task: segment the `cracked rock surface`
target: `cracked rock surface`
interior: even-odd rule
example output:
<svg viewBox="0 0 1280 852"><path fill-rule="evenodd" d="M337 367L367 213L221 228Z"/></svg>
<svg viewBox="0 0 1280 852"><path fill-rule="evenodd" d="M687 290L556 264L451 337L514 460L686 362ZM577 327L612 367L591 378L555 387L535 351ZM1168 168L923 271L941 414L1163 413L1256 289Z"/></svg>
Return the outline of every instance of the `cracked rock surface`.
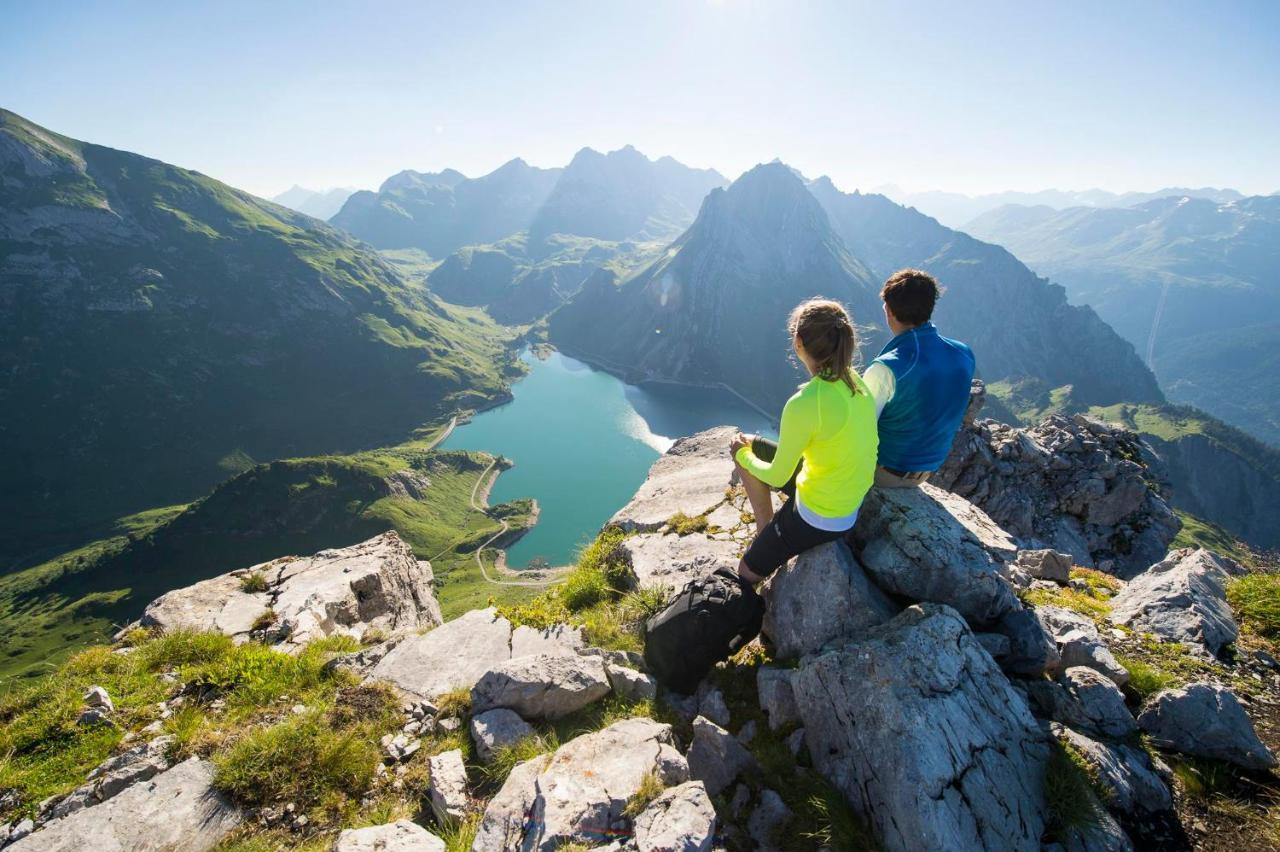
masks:
<svg viewBox="0 0 1280 852"><path fill-rule="evenodd" d="M498 708L508 708L528 720L556 720L577 711L608 694L611 689L603 659L597 656L540 654L513 659L499 664L484 674L471 690L471 705L474 713Z"/></svg>
<svg viewBox="0 0 1280 852"><path fill-rule="evenodd" d="M704 787L700 781L690 781L668 789L661 794L635 819L635 841L638 852L707 852L711 850L715 835L716 819L715 811Z"/></svg>
<svg viewBox="0 0 1280 852"><path fill-rule="evenodd" d="M896 618L840 648L804 659L796 673L794 687L814 764L874 827L885 850L978 849L1038 850L1044 825L1042 774L1048 751L1046 739L1021 696L1012 687L954 609L935 603L910 607Z"/></svg>
<svg viewBox="0 0 1280 852"><path fill-rule="evenodd" d="M1224 564L1207 550L1185 548L1170 552L1166 557L1129 581L1123 590L1111 600L1111 621L1154 634L1164 641L1184 643L1192 650L1209 657L1218 654L1223 646L1236 640L1238 629L1224 594L1229 576Z"/></svg>

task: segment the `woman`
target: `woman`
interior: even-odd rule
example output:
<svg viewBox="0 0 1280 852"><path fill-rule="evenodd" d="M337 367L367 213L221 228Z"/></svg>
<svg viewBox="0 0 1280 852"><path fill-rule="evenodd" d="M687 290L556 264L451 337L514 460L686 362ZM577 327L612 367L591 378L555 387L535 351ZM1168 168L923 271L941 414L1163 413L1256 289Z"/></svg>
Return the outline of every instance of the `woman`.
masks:
<svg viewBox="0 0 1280 852"><path fill-rule="evenodd" d="M789 559L810 548L841 538L854 526L860 505L873 482L877 455L876 409L873 396L851 365L858 346L850 316L838 302L814 298L795 307L788 321L796 354L812 377L787 402L782 413L778 444L740 433L731 441L731 449L756 520L757 534L739 564L739 575L753 584L761 581ZM775 516L769 491L778 489L790 497Z"/></svg>

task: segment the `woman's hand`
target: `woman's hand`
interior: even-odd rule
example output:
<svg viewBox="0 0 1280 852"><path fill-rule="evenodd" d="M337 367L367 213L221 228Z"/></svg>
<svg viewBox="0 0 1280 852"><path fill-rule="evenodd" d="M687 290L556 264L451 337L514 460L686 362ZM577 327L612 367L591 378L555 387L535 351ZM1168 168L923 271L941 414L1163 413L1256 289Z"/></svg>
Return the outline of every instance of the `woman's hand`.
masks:
<svg viewBox="0 0 1280 852"><path fill-rule="evenodd" d="M750 435L739 432L730 440L730 450L732 455L736 456L739 449L745 446L749 446L755 439L755 435Z"/></svg>

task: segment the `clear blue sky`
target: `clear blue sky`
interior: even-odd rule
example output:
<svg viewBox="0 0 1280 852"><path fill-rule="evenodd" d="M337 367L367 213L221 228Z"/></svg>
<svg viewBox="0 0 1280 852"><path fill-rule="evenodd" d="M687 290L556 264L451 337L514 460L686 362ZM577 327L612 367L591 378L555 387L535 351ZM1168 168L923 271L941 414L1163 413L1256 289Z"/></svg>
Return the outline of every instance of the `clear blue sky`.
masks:
<svg viewBox="0 0 1280 852"><path fill-rule="evenodd" d="M397 170L454 167L477 176L518 155L537 165L562 165L583 145L608 150L630 143L652 156L670 154L692 165L716 167L730 176L778 156L810 175L829 174L845 189L883 184L974 192L1052 187L1140 190L1169 185L1228 185L1250 193L1280 191L1280 2L940 2L935 4L702 1L444 4L397 2L55 2L0 0L0 105L68 135L161 158L267 196L292 185L373 187Z"/></svg>

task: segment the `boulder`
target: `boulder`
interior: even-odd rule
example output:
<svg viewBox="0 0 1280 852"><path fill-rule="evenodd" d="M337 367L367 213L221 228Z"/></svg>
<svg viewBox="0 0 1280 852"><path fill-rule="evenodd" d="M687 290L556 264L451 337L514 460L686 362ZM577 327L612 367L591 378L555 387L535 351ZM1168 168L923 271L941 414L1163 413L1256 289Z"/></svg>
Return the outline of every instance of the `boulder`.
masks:
<svg viewBox="0 0 1280 852"><path fill-rule="evenodd" d="M999 572L1004 563L1012 559L1017 549L1012 539L981 510L960 497L927 484L918 488L872 489L861 508L852 536L860 561L874 582L885 590L912 600L947 604L976 626L991 625L1020 604L1012 588Z"/></svg>
<svg viewBox="0 0 1280 852"><path fill-rule="evenodd" d="M6 852L77 852L88 849L98 852L125 852L178 849L200 852L212 849L244 820L243 814L213 787L214 767L206 761L194 757L148 780L139 782L99 805L82 809L47 823L37 831L6 847Z"/></svg>
<svg viewBox="0 0 1280 852"><path fill-rule="evenodd" d="M1097 819L1091 824L1071 827L1065 830L1061 843L1062 852L1133 852L1134 847L1130 839L1118 822L1103 807L1096 797L1092 797Z"/></svg>
<svg viewBox="0 0 1280 852"><path fill-rule="evenodd" d="M597 842L611 833L613 825L621 820L627 804L650 774L655 774L662 783L671 787L688 781L688 764L675 748L671 727L642 717L619 721L597 732L582 735L561 746L554 754L539 756L516 767L487 806L472 848L475 852L514 850L549 852L575 841Z"/></svg>
<svg viewBox="0 0 1280 852"><path fill-rule="evenodd" d="M393 530L348 548L324 550L309 557L286 557L222 575L164 594L146 607L138 625L163 629L217 630L244 642L252 635L291 651L314 639L337 635L359 638L372 629L396 634L441 624L442 619L433 588L433 574L429 563L416 558L407 544ZM259 591L246 591L246 578L261 576L264 588ZM275 616L269 628L261 628L258 621L268 610Z"/></svg>
<svg viewBox="0 0 1280 852"><path fill-rule="evenodd" d="M1080 666L1091 668L1106 676L1119 686L1123 686L1129 681L1129 673L1115 658L1103 641L1094 622L1088 618L1065 608L1054 606L1044 606L1036 608L1036 613L1056 645L1062 669Z"/></svg>
<svg viewBox="0 0 1280 852"><path fill-rule="evenodd" d="M756 761L749 751L727 731L704 717L694 718L692 741L686 756L690 776L704 784L708 795L717 796L734 781L740 773L756 767Z"/></svg>
<svg viewBox="0 0 1280 852"><path fill-rule="evenodd" d="M399 820L394 823L341 831L332 848L334 852L445 852L446 846L443 840L420 826L408 820Z"/></svg>
<svg viewBox="0 0 1280 852"><path fill-rule="evenodd" d="M517 658L498 664L483 675L471 689L471 710L478 713L495 708L505 707L530 720L556 720L577 711L608 694L611 688L601 657L577 655L570 656L540 654L534 656Z"/></svg>
<svg viewBox="0 0 1280 852"><path fill-rule="evenodd" d="M657 682L652 676L645 674L630 667L606 661L605 668L608 679L613 692L624 700L636 702L655 699L657 693Z"/></svg>
<svg viewBox="0 0 1280 852"><path fill-rule="evenodd" d="M693 534L682 536L672 534L646 533L625 538L618 546L636 579L636 584L642 588L662 588L672 591L678 590L691 581L708 575L721 568L737 569L741 547L735 541L714 539L704 534Z"/></svg>
<svg viewBox="0 0 1280 852"><path fill-rule="evenodd" d="M667 789L638 815L634 824L634 838L638 852L707 852L711 850L715 834L716 820L715 810L702 783L697 781L691 781Z"/></svg>
<svg viewBox="0 0 1280 852"><path fill-rule="evenodd" d="M460 820L466 815L470 800L467 790L466 770L460 749L454 749L430 757L428 761L430 784L429 800L434 814L439 821Z"/></svg>
<svg viewBox="0 0 1280 852"><path fill-rule="evenodd" d="M512 625L492 608L473 610L425 634L409 637L397 645L366 671L370 678L388 681L409 695L424 699L431 699L457 688L470 688L492 667L510 659Z"/></svg>
<svg viewBox="0 0 1280 852"><path fill-rule="evenodd" d="M870 823L887 850L1000 848L1037 851L1044 826L1043 769L1049 752L1046 738L1021 697L974 638L963 618L948 606L928 604L910 607L893 620L838 648L804 659L794 677L795 696L805 725L805 738L816 767Z"/></svg>
<svg viewBox="0 0 1280 852"><path fill-rule="evenodd" d="M586 646L580 627L561 624L557 624L545 629L538 629L525 625L515 627L510 637L511 658L538 655L575 655Z"/></svg>
<svg viewBox="0 0 1280 852"><path fill-rule="evenodd" d="M735 465L729 453L729 442L737 430L732 427L718 427L676 441L669 450L652 465L646 479L629 502L610 519L609 523L628 531L648 532L656 530L678 513L697 518L724 503Z"/></svg>
<svg viewBox="0 0 1280 852"><path fill-rule="evenodd" d="M1138 812L1153 813L1169 810L1173 805L1172 797L1168 786L1155 769L1148 754L1124 743L1110 744L1097 741L1062 725L1054 725L1054 734L1077 750L1093 769L1099 785L1107 792L1107 807L1118 813L1129 815Z"/></svg>
<svg viewBox="0 0 1280 852"><path fill-rule="evenodd" d="M775 656L780 659L796 658L819 649L827 642L847 636L890 619L899 610L881 590L871 583L863 569L846 544L837 540L809 550L776 571L763 586L762 593L767 604L762 630L773 642Z"/></svg>
<svg viewBox="0 0 1280 852"><path fill-rule="evenodd" d="M1013 565L1034 579L1050 581L1065 585L1069 581L1072 564L1071 555L1050 549L1019 550Z"/></svg>
<svg viewBox="0 0 1280 852"><path fill-rule="evenodd" d="M723 693L720 689L712 687L700 690L699 699L698 714L722 727L729 727L731 720L731 715Z"/></svg>
<svg viewBox="0 0 1280 852"><path fill-rule="evenodd" d="M472 715L470 722L470 730L477 754L482 762L491 762L499 749L508 748L535 734L534 729L515 712L506 708L496 708Z"/></svg>
<svg viewBox="0 0 1280 852"><path fill-rule="evenodd" d="M85 705L90 708L98 708L103 710L108 713L114 712L114 705L107 691L102 686L92 686L86 692L83 697Z"/></svg>
<svg viewBox="0 0 1280 852"><path fill-rule="evenodd" d="M86 783L52 805L45 815L45 819L60 819L87 807L92 807L112 798L134 784L151 778L169 768L169 762L165 754L174 739L170 736L162 736L109 758L89 773Z"/></svg>
<svg viewBox="0 0 1280 852"><path fill-rule="evenodd" d="M1140 631L1152 633L1164 640L1184 643L1191 650L1207 656L1216 656L1224 645L1236 641L1238 629L1224 595L1229 573L1211 552L1206 550L1185 548L1170 552L1167 557L1130 581L1111 601L1111 621Z"/></svg>
<svg viewBox="0 0 1280 852"><path fill-rule="evenodd" d="M1164 690L1151 697L1138 718L1138 723L1157 747L1190 755L1226 761L1251 770L1267 770L1277 767L1276 758L1259 739L1248 716L1231 690L1216 684L1196 683L1180 688Z"/></svg>
<svg viewBox="0 0 1280 852"><path fill-rule="evenodd" d="M771 730L775 731L799 721L799 711L796 705L792 683L793 669L762 666L757 671L757 689L759 704L767 719Z"/></svg>
<svg viewBox="0 0 1280 852"><path fill-rule="evenodd" d="M748 818L747 829L752 842L752 848L760 852L777 852L783 848L786 840L785 829L794 815L776 791L766 788L761 791L759 800Z"/></svg>
<svg viewBox="0 0 1280 852"><path fill-rule="evenodd" d="M1002 669L1013 674L1030 677L1057 670L1060 665L1059 653L1053 640L1037 616L1035 610L1018 602L1016 606L1004 614L990 628L1008 640L1008 650L999 660Z"/></svg>
<svg viewBox="0 0 1280 852"><path fill-rule="evenodd" d="M1027 692L1042 714L1048 718L1074 728L1106 737L1122 739L1137 731L1137 724L1125 704L1123 695L1113 682L1091 668L1074 667L1064 671L1056 681L1030 681L1026 683Z"/></svg>

